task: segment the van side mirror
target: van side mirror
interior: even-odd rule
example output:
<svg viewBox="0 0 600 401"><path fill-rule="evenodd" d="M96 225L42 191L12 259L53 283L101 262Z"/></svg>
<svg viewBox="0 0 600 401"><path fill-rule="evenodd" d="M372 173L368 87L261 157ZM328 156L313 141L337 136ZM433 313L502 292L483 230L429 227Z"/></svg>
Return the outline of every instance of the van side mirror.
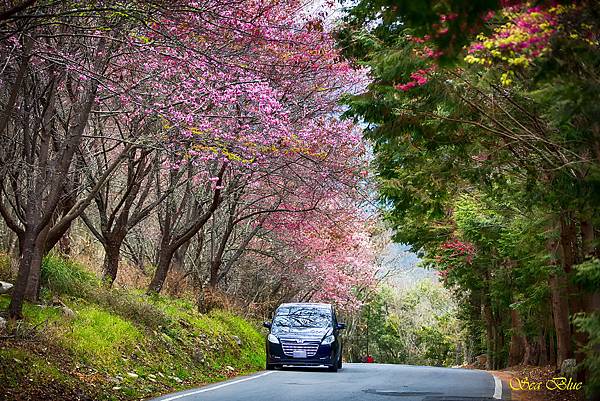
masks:
<svg viewBox="0 0 600 401"><path fill-rule="evenodd" d="M344 329L346 328L346 324L344 323L338 323L337 325L337 329L342 330L340 329Z"/></svg>
<svg viewBox="0 0 600 401"><path fill-rule="evenodd" d="M272 327L272 323L268 321L264 321L263 323L263 327L267 328L271 328Z"/></svg>

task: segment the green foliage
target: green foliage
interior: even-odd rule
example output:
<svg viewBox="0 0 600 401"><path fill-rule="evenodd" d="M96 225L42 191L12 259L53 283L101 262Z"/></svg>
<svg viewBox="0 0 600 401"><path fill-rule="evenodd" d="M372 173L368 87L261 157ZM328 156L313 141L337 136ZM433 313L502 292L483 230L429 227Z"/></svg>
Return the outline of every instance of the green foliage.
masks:
<svg viewBox="0 0 600 401"><path fill-rule="evenodd" d="M450 297L450 293L429 279L424 279L409 290L400 292L389 286L383 286L371 298L361 311L360 323L355 337L348 339L354 346L358 342L362 348L362 355L366 355L366 339L369 338L369 352L377 362L388 363L401 363L421 365L448 366L463 362L456 357L456 348L464 339L456 317L457 310Z"/></svg>
<svg viewBox="0 0 600 401"><path fill-rule="evenodd" d="M134 324L97 307L87 305L76 309L76 316L69 328L61 337L63 347L81 357L84 362L93 364L104 369L112 369L117 366L122 353L132 349L138 344L143 337L142 333Z"/></svg>
<svg viewBox="0 0 600 401"><path fill-rule="evenodd" d="M149 297L138 291L106 289L84 267L59 258L50 258L45 261L44 283L75 313L71 317L59 306L42 306L25 303L24 308L25 319L18 330L28 336L34 332L47 349L43 375L48 377L39 383L50 382L57 391L75 389L96 399L139 399L226 378L234 371L238 373L252 372L265 367L264 337L257 329L258 325L232 313L218 310L205 315L198 313L194 303L184 299L175 299L158 295ZM39 377L32 373L17 377L0 369L0 382L11 383L7 391L16 392L23 388L31 388L29 377ZM29 349L30 342L10 344L0 354L0 365L7 365L10 352L23 354L22 360L32 359L37 351ZM6 308L11 300L4 294L0 299L0 308ZM89 372L96 372L91 380Z"/></svg>
<svg viewBox="0 0 600 401"><path fill-rule="evenodd" d="M96 394L93 399L138 399L226 378L232 368L238 373L245 373L263 368L265 359L264 350L264 338L254 325L239 317L227 312L216 310L207 315L199 315L191 309L181 309L182 302L161 297L159 303L168 310L167 315L172 323L167 327L160 327L154 330L116 314L110 310L82 300L66 301L75 313L75 317L68 318L58 308L25 304L24 313L30 328L37 321L45 343L52 351L43 363L53 377L49 379L74 384L87 394ZM5 371L0 379L4 383L9 381L12 390L29 385L23 381L32 376L13 377ZM85 381L79 382L90 370L99 372L104 379L92 388ZM22 345L15 344L4 349L30 356L26 343ZM8 305L8 297L1 296L0 306ZM0 363L7 364L4 356L0 351Z"/></svg>
<svg viewBox="0 0 600 401"><path fill-rule="evenodd" d="M61 314L56 308L48 307L41 307L27 303L23 306L23 314L25 318L25 324L26 324L32 327L41 326L48 324L54 323L59 320L60 320ZM0 295L0 309L7 309L10 302L10 296L6 295Z"/></svg>
<svg viewBox="0 0 600 401"><path fill-rule="evenodd" d="M440 366L450 366L456 363L456 354L457 342L454 336L456 331L455 327L450 326L457 323L452 321L448 316L436 316L436 323L430 326L421 327L417 332L418 343L422 350L422 359L425 365Z"/></svg>
<svg viewBox="0 0 600 401"><path fill-rule="evenodd" d="M75 262L51 253L44 258L41 270L41 284L48 289L57 294L62 294L80 297L88 293L93 289L99 287L99 280L83 266Z"/></svg>
<svg viewBox="0 0 600 401"><path fill-rule="evenodd" d="M584 365L587 369L588 375L586 386L586 392L589 394L598 394L600 391L600 312L593 312L595 313L579 314L574 317L573 321L580 331L585 332L588 336L589 340L583 349L586 355L584 362Z"/></svg>
<svg viewBox="0 0 600 401"><path fill-rule="evenodd" d="M168 327L172 322L172 318L166 311L155 305L151 299L141 292L130 291L119 289L108 289L104 287L97 287L94 292L87 294L86 298L91 301L99 305L124 318L132 321L139 325L154 329L161 327Z"/></svg>
<svg viewBox="0 0 600 401"><path fill-rule="evenodd" d="M587 335L588 341L582 349L586 356L584 363L588 373L586 391L589 395L600 393L600 312L596 311L589 313L580 313L574 316L573 322L577 329ZM597 259L591 259L574 267L576 268L575 282L588 292L588 296L592 296L591 293L596 292L600 286L600 261Z"/></svg>
<svg viewBox="0 0 600 401"><path fill-rule="evenodd" d="M68 296L74 298L84 299L90 302L101 306L125 319L131 320L137 324L151 328L166 327L171 324L171 319L166 312L153 304L152 300L140 291L131 291L119 289L109 289L102 285L100 280L84 266L73 261L52 253L44 258L41 274L42 286L57 296Z"/></svg>
<svg viewBox="0 0 600 401"><path fill-rule="evenodd" d="M574 267L576 271L575 282L581 286L585 289L590 292L597 291L600 286L600 260L595 258L594 258L577 265Z"/></svg>
<svg viewBox="0 0 600 401"><path fill-rule="evenodd" d="M0 281L5 281L12 282L14 278L14 276L11 267L11 260L9 255L0 252Z"/></svg>
<svg viewBox="0 0 600 401"><path fill-rule="evenodd" d="M431 0L416 1L406 0L361 0L352 3L345 20L345 29L339 34L341 43L345 45L352 44L351 37L356 30L369 30L379 39L386 42L393 41L401 30L408 28L417 35L422 36L428 35L432 37L435 43L446 51L444 59L453 60L464 44L468 41L470 32L464 26L480 25L484 14L499 7L501 2L494 0L482 0L478 1L460 0L449 1ZM452 15L447 21L441 22L441 15L447 16ZM354 55L361 54L355 48L351 48ZM447 33L440 34L441 29L447 29Z"/></svg>
<svg viewBox="0 0 600 401"><path fill-rule="evenodd" d="M209 318L222 324L222 331L220 335L226 337L229 344L227 349L232 351L224 353L225 359L218 361L223 364L263 367L264 359L264 336L246 321L238 316L219 310L214 310L209 314ZM230 335L235 332L237 337L246 346L242 348L237 347L237 341Z"/></svg>
<svg viewBox="0 0 600 401"><path fill-rule="evenodd" d="M465 341L462 330L457 319L457 308L451 298L451 294L439 285L427 280L423 280L412 290L407 293L402 299L405 306L400 318L404 321L412 321L414 325L411 330L415 334L409 334L409 338L413 336L416 350L410 359L410 363L437 366L449 366L462 363L463 357L456 354L456 348ZM422 318L428 316L427 320Z"/></svg>

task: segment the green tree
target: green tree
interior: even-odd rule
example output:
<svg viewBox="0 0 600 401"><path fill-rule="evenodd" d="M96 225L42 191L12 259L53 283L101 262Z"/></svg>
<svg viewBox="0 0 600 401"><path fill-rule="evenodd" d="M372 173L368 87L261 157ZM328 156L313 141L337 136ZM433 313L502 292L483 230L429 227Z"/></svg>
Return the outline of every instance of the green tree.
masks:
<svg viewBox="0 0 600 401"><path fill-rule="evenodd" d="M373 81L363 94L347 98L348 115L367 124L366 136L372 141L380 195L387 217L395 229L395 239L412 245L446 276L447 284L464 303L460 316L472 321L470 333L477 336L476 324L483 323L492 366L502 366L521 353L527 361L559 363L573 355L573 345L587 343L589 330L573 331L569 319L572 315L591 316L599 307L597 288L586 287L575 279L576 266L598 256L599 197L600 137L598 90L600 70L600 50L597 42L599 5L594 2L517 9L513 14L500 12L485 24L476 5L469 7L462 1L422 3L423 18L416 16L409 2L360 1L349 13L347 23L340 33L340 44L355 63L368 67ZM519 33L519 21L533 21L532 27L544 25L547 35L540 42L534 30ZM456 44L474 40L467 59ZM458 252L451 244L472 247L472 252ZM455 21L461 21L462 33L453 37ZM574 355L581 362L584 348L578 347ZM482 9L496 9L494 4L481 3ZM536 39L535 52L526 41ZM438 30L429 40L422 35ZM431 21L444 15L437 27Z"/></svg>

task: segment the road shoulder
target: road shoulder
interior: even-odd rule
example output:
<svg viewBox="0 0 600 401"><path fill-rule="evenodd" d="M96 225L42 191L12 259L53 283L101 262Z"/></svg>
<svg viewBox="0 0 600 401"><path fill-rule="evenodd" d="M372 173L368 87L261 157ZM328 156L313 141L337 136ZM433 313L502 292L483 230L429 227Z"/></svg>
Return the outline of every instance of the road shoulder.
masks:
<svg viewBox="0 0 600 401"><path fill-rule="evenodd" d="M499 380L501 384L501 398L496 398L496 393L494 398L503 400L509 400L513 401L517 400L522 401L518 398L514 398L515 396L514 392L511 391L510 386L510 381L512 378L511 372L503 371L488 371L494 378Z"/></svg>
<svg viewBox="0 0 600 401"><path fill-rule="evenodd" d="M505 389L511 397L507 397L503 394L502 400L523 401L584 401L584 390L575 391L573 390L551 391L546 388L546 383L559 375L553 366L514 366L501 371L488 371L493 375L501 379L503 383L503 390ZM531 383L532 389L518 390L512 390L511 385L511 379L513 385L518 386L521 382L525 388L527 383Z"/></svg>

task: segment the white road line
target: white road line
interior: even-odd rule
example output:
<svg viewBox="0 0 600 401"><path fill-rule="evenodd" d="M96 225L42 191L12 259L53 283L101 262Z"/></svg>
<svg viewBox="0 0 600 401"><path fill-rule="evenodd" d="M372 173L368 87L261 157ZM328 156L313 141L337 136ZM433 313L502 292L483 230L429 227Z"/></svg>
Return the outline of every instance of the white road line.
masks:
<svg viewBox="0 0 600 401"><path fill-rule="evenodd" d="M193 391L163 399L160 401L168 401L177 400L189 396L211 391L215 390L235 384L251 380L257 379L270 374L275 373L275 371L268 371L261 374L230 382L227 382L219 385L213 386L206 388Z"/></svg>
<svg viewBox="0 0 600 401"><path fill-rule="evenodd" d="M498 377L494 376L493 375L495 386L495 388L493 396L494 399L502 399L502 382Z"/></svg>

